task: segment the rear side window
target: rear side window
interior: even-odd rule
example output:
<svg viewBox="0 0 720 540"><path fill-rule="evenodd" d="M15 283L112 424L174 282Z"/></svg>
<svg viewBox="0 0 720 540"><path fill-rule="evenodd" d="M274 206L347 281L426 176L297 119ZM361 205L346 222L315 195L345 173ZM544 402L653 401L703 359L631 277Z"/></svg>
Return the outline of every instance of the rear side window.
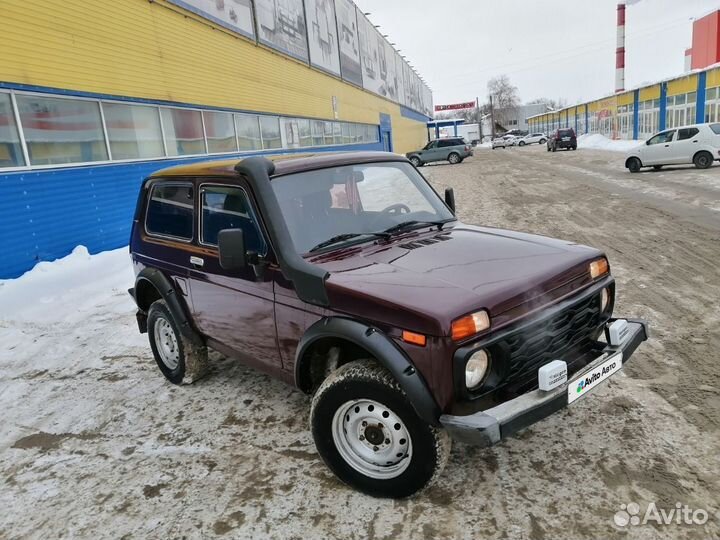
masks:
<svg viewBox="0 0 720 540"><path fill-rule="evenodd" d="M159 184L152 187L151 193L146 216L146 230L149 234L172 237L187 241L192 240L193 235L194 191L192 185L181 183Z"/></svg>
<svg viewBox="0 0 720 540"><path fill-rule="evenodd" d="M683 128L678 131L678 140L684 140L689 139L693 137L699 133L699 129L697 128Z"/></svg>
<svg viewBox="0 0 720 540"><path fill-rule="evenodd" d="M716 134L720 135L720 124L716 124L711 124L710 127L712 131Z"/></svg>
<svg viewBox="0 0 720 540"><path fill-rule="evenodd" d="M439 141L439 145L437 145L441 148L446 147L450 147L455 146L459 144L456 139L449 139L447 140L443 140Z"/></svg>

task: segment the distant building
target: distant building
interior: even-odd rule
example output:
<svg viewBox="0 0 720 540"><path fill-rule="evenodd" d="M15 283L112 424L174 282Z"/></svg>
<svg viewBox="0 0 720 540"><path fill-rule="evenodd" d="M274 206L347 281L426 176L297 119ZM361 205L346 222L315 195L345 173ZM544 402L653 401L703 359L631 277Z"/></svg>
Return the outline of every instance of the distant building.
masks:
<svg viewBox="0 0 720 540"><path fill-rule="evenodd" d="M512 109L499 109L495 111L495 116L496 130L512 131L516 129L522 131L528 131L529 127L527 122L527 118L547 112L548 108L546 104L540 103L535 104L522 105Z"/></svg>
<svg viewBox="0 0 720 540"><path fill-rule="evenodd" d="M685 54L686 64L686 70L701 70L720 62L720 10L716 10L696 20L693 23L693 30L692 47L686 50Z"/></svg>

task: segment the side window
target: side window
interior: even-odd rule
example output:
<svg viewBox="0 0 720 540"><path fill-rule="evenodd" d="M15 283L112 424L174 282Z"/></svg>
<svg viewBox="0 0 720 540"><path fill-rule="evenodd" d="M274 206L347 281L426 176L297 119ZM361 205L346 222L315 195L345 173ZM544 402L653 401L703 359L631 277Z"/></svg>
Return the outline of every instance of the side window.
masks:
<svg viewBox="0 0 720 540"><path fill-rule="evenodd" d="M699 133L699 129L695 128L683 128L685 129L680 129L678 132L678 140L684 140L689 139L693 137Z"/></svg>
<svg viewBox="0 0 720 540"><path fill-rule="evenodd" d="M443 148L453 146L453 141L451 140L443 140L439 142L438 146L439 148Z"/></svg>
<svg viewBox="0 0 720 540"><path fill-rule="evenodd" d="M653 137L649 140L647 144L650 145L660 144L672 141L675 133L672 129L671 131L667 131L659 134Z"/></svg>
<svg viewBox="0 0 720 540"><path fill-rule="evenodd" d="M161 184L153 185L148 204L145 223L146 231L152 235L168 236L186 241L192 240L193 236L194 194L193 188L190 184L178 183Z"/></svg>
<svg viewBox="0 0 720 540"><path fill-rule="evenodd" d="M248 199L246 192L242 188L226 186L203 186L201 190L202 213L201 218L201 243L212 246L216 246L219 231L227 229L242 229L244 233L244 238L246 250L266 254L266 245L259 228L257 220Z"/></svg>

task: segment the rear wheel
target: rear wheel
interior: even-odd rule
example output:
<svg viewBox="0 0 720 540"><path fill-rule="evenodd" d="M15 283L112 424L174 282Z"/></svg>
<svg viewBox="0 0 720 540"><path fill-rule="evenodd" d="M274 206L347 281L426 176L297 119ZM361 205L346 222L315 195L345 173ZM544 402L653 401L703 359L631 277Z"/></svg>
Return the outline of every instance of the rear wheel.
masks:
<svg viewBox="0 0 720 540"><path fill-rule="evenodd" d="M639 159L634 157L632 157L626 162L626 166L629 170L632 173L636 173L640 171L642 165Z"/></svg>
<svg viewBox="0 0 720 540"><path fill-rule="evenodd" d="M552 152L556 152L557 148L556 149L556 145L551 145L553 146L551 148Z"/></svg>
<svg viewBox="0 0 720 540"><path fill-rule="evenodd" d="M705 169L709 168L712 164L713 160L713 155L706 151L701 151L696 154L693 159L693 162L696 168L701 169Z"/></svg>
<svg viewBox="0 0 720 540"><path fill-rule="evenodd" d="M546 143L546 140L545 139L541 139L539 142L539 145L542 145Z"/></svg>
<svg viewBox="0 0 720 540"><path fill-rule="evenodd" d="M410 159L411 163L417 168L421 167L422 165L422 161L416 156L412 156Z"/></svg>
<svg viewBox="0 0 720 540"><path fill-rule="evenodd" d="M449 455L450 439L446 432L429 425L418 418L404 393L390 373L370 360L360 360L343 365L324 380L312 400L310 417L312 432L318 452L331 470L344 482L356 489L373 496L398 498L407 497L425 488L440 475Z"/></svg>
<svg viewBox="0 0 720 540"><path fill-rule="evenodd" d="M160 370L169 381L174 384L188 384L194 382L206 374L208 366L206 347L195 345L183 336L168 307L164 300L157 300L150 307L148 311L148 334L153 355Z"/></svg>
<svg viewBox="0 0 720 540"><path fill-rule="evenodd" d="M526 145L525 141L521 141L517 144L520 146L524 146Z"/></svg>
<svg viewBox="0 0 720 540"><path fill-rule="evenodd" d="M449 163L453 164L457 164L461 162L461 160L460 155L454 152L449 154L448 159Z"/></svg>

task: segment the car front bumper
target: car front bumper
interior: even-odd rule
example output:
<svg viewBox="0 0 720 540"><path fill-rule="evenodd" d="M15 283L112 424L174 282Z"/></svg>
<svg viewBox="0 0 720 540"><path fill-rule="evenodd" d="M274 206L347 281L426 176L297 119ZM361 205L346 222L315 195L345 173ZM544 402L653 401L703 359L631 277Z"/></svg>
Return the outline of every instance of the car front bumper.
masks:
<svg viewBox="0 0 720 540"><path fill-rule="evenodd" d="M453 438L459 441L479 446L491 446L563 408L568 405L568 382L550 391L534 390L489 409L466 416L441 415L440 422ZM637 348L649 335L647 322L627 319L629 332L624 341L618 346L609 345L603 349L601 356L573 375L571 381L579 378L583 373L588 372L599 366L615 353L622 352L622 363L626 363ZM613 318L608 324L618 320Z"/></svg>

